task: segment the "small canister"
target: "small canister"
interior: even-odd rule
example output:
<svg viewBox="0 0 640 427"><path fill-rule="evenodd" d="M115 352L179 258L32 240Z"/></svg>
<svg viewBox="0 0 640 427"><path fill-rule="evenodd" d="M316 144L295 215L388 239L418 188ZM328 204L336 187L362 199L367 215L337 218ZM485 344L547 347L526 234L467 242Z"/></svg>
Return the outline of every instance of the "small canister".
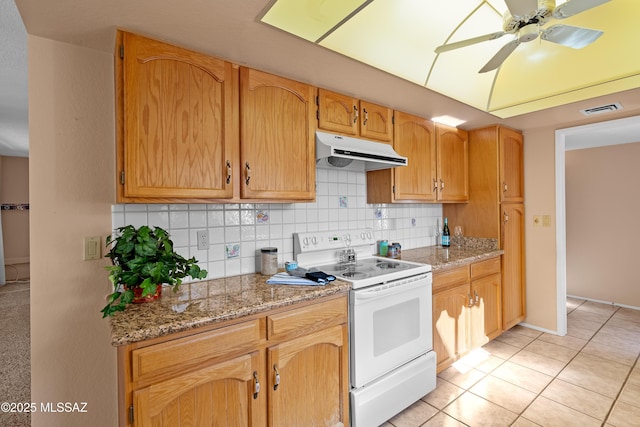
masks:
<svg viewBox="0 0 640 427"><path fill-rule="evenodd" d="M388 245L388 241L386 240L381 240L379 246L379 255L382 256L387 256L389 247Z"/></svg>
<svg viewBox="0 0 640 427"><path fill-rule="evenodd" d="M388 247L388 257L391 258L397 258L398 254L398 250L396 244L394 243Z"/></svg>
<svg viewBox="0 0 640 427"><path fill-rule="evenodd" d="M273 275L277 273L277 247L266 247L261 249L261 274L266 275Z"/></svg>

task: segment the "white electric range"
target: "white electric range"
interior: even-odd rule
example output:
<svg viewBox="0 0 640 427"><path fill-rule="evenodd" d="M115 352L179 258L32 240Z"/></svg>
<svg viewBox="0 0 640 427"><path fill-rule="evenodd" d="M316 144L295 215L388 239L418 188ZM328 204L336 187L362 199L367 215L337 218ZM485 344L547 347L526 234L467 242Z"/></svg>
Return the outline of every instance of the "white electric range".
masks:
<svg viewBox="0 0 640 427"><path fill-rule="evenodd" d="M376 244L375 234L370 228L358 230L294 233L294 254L299 267L321 271L353 284L349 297L350 389L351 423L354 427L380 425L434 389L436 382L436 359L432 343L432 277L430 265L375 256Z"/></svg>

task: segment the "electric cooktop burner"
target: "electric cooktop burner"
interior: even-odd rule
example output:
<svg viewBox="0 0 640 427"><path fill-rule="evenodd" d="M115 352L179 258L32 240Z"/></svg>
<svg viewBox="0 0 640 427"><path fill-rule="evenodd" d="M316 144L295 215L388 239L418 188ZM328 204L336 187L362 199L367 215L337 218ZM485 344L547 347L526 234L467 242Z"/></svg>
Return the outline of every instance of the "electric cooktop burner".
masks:
<svg viewBox="0 0 640 427"><path fill-rule="evenodd" d="M340 277L353 280L360 280L366 278L387 274L392 271L398 271L412 268L412 264L377 258L365 258L359 260L355 263L350 264L346 263L342 263L318 267L321 271Z"/></svg>

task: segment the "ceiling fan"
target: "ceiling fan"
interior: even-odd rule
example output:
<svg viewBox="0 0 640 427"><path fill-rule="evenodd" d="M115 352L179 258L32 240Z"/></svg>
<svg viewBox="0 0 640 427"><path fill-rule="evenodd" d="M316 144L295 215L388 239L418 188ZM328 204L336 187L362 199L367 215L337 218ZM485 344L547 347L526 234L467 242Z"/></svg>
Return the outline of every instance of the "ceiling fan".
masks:
<svg viewBox="0 0 640 427"><path fill-rule="evenodd" d="M440 46L434 50L438 54L486 41L497 39L507 34L514 34L515 38L500 49L478 73L484 73L498 68L521 43L532 41L539 37L544 40L576 49L580 49L592 43L602 35L602 31L560 24L555 24L545 29L541 27L553 18L558 19L565 19L605 3L611 0L569 0L556 8L555 0L504 0L508 9L503 16L503 31L496 32Z"/></svg>

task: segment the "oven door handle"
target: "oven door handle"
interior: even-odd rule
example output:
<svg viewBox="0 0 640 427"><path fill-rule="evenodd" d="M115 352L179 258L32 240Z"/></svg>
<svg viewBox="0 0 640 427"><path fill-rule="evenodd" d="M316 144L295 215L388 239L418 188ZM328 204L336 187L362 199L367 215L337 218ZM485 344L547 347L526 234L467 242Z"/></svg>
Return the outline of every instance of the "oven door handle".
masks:
<svg viewBox="0 0 640 427"><path fill-rule="evenodd" d="M371 300L385 297L391 294L396 294L400 291L405 291L422 287L428 287L429 295L431 292L431 281L428 279L430 274L425 274L407 279L403 279L385 284L377 285L369 289L366 289L362 292L354 291L354 297L355 301Z"/></svg>

